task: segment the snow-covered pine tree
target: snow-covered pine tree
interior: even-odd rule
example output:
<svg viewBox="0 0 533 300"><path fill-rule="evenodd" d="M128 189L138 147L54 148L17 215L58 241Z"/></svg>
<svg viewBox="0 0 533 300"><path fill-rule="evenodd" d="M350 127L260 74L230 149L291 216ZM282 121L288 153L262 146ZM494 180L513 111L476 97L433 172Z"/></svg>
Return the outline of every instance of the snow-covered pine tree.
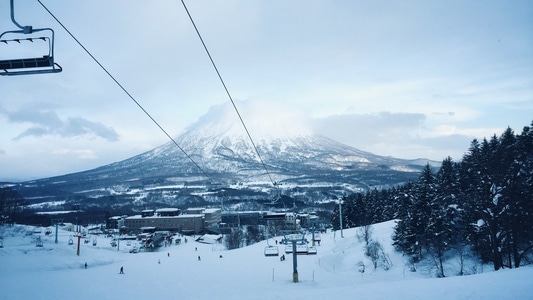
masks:
<svg viewBox="0 0 533 300"><path fill-rule="evenodd" d="M524 127L522 133L517 137L516 144L517 151L516 154L515 168L516 176L513 183L513 192L512 197L516 200L511 210L513 223L511 224L512 230L514 266L519 267L522 261L533 252L533 202L532 198L533 192L533 121L530 127Z"/></svg>
<svg viewBox="0 0 533 300"><path fill-rule="evenodd" d="M410 261L414 264L421 260L423 256L423 250L427 248L429 237L427 231L429 222L429 218L431 210L430 204L435 195L436 190L435 181L435 177L428 163L423 170L418 180L414 184L411 191L412 199L410 206L407 210L407 212L399 222L395 228L395 233L393 237L394 245L400 250L406 253L410 257Z"/></svg>
<svg viewBox="0 0 533 300"><path fill-rule="evenodd" d="M426 231L427 235L427 252L432 257L436 267L438 277L445 277L444 271L443 262L445 252L451 249L452 244L453 226L453 222L454 212L457 206L455 203L456 196L457 178L453 162L451 157L447 157L443 162L435 177L435 181L434 185L436 189L433 198L430 199L430 213Z"/></svg>

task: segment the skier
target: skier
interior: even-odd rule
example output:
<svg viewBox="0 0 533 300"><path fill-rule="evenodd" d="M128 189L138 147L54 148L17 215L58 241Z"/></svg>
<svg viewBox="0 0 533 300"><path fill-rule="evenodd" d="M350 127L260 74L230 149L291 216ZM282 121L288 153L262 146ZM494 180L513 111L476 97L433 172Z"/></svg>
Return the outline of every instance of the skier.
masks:
<svg viewBox="0 0 533 300"><path fill-rule="evenodd" d="M123 270L123 266L121 266L120 271L119 275L120 274L124 274Z"/></svg>
<svg viewBox="0 0 533 300"><path fill-rule="evenodd" d="M199 255L198 257L198 261L201 261L201 257Z"/></svg>
<svg viewBox="0 0 533 300"><path fill-rule="evenodd" d="M84 265L85 269L87 269L87 263L86 261Z"/></svg>

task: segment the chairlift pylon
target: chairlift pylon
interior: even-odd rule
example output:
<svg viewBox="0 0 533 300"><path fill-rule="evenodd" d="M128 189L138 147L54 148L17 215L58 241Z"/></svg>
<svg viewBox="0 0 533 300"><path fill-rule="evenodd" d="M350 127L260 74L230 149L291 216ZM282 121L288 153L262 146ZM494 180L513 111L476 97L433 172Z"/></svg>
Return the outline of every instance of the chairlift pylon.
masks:
<svg viewBox="0 0 533 300"><path fill-rule="evenodd" d="M10 0L11 19L14 25L21 29L6 31L0 34L0 46L8 45L12 42L19 44L27 42L33 43L40 40L48 43L48 52L41 56L34 56L29 58L25 57L15 58L0 60L0 75L6 76L39 74L54 73L58 73L62 71L62 67L54 61L54 31L50 28L34 28L31 26L22 26L14 19L14 0ZM41 36L32 35L39 32L48 33L47 35ZM13 38L8 39L3 37L14 36Z"/></svg>

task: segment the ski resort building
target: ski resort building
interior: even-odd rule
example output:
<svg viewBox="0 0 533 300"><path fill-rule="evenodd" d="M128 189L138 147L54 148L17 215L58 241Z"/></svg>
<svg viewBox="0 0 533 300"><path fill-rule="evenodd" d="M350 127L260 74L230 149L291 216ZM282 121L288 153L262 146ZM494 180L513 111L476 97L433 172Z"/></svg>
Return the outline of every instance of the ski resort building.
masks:
<svg viewBox="0 0 533 300"><path fill-rule="evenodd" d="M143 210L140 215L131 216L124 218L124 225L121 231L141 233L141 228L152 227L159 231L164 230L185 233L199 233L204 232L206 228L217 226L221 219L221 214L220 209L207 209L203 208L193 209L189 209L185 214L181 214L180 210L176 208L164 208L156 210Z"/></svg>

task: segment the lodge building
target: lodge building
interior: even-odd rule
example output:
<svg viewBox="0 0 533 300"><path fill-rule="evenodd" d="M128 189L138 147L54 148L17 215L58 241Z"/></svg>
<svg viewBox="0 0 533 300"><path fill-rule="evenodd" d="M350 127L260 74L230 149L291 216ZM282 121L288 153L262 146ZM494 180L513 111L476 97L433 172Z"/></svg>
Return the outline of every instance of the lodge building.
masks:
<svg viewBox="0 0 533 300"><path fill-rule="evenodd" d="M180 210L176 208L163 208L155 210L143 210L140 215L129 216L124 218L123 227L120 228L121 231L126 232L140 233L142 228L152 227L159 231L171 231L189 234L193 233L195 234L204 232L207 228L217 227L221 220L221 210L212 208L208 209L204 208L198 208L188 209L183 215Z"/></svg>

